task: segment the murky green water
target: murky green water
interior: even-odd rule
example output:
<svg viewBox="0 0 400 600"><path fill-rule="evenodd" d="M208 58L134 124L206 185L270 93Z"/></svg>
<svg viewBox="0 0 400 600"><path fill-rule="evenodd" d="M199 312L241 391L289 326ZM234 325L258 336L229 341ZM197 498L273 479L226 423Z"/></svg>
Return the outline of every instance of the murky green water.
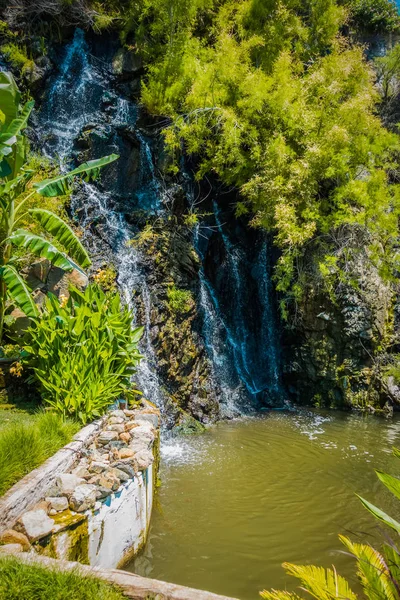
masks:
<svg viewBox="0 0 400 600"><path fill-rule="evenodd" d="M394 515L399 513L399 506L377 480L373 468L379 468L400 475L400 461L390 454L391 446L400 444L400 420L389 421L371 416L303 411L289 414L272 413L263 417L219 424L201 436L187 438L164 445L161 469L162 483L153 517L149 540L143 554L128 568L142 575L204 589L244 599L257 598L258 591L264 587L293 588L293 580L286 576L281 566L281 562L314 563L329 567L333 562L341 574L348 576L353 572L353 564L350 558L338 552L341 548L337 535L344 532L379 544L380 537L375 521L361 506L354 494L358 492Z"/></svg>

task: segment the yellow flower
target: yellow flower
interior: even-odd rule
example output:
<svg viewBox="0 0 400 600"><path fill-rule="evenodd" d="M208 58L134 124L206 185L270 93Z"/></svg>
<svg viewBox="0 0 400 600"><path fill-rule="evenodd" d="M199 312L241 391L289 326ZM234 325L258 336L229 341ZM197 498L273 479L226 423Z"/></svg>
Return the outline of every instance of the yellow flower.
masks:
<svg viewBox="0 0 400 600"><path fill-rule="evenodd" d="M63 308L65 307L68 301L68 297L66 295L62 294L60 294L59 299L60 307Z"/></svg>
<svg viewBox="0 0 400 600"><path fill-rule="evenodd" d="M16 362L14 363L13 363L9 370L10 374L17 377L21 377L23 370L22 364L20 362Z"/></svg>

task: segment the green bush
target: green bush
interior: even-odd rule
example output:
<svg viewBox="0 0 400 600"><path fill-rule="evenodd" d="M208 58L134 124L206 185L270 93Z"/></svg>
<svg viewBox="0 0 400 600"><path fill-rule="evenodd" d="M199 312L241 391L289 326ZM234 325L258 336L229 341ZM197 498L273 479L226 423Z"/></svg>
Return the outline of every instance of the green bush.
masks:
<svg viewBox="0 0 400 600"><path fill-rule="evenodd" d="M171 311L175 313L186 313L192 308L193 304L193 300L191 292L187 290L180 289L174 286L170 286L167 290L168 305Z"/></svg>
<svg viewBox="0 0 400 600"><path fill-rule="evenodd" d="M372 32L388 32L398 30L400 25L400 19L395 1L389 0L348 0L346 3L350 10L350 16L353 23L360 29Z"/></svg>
<svg viewBox="0 0 400 600"><path fill-rule="evenodd" d="M41 566L32 564L24 564L12 557L0 559L0 600L122 600L126 597L116 588L93 577L83 577L78 571L64 572L60 571L55 568L45 568Z"/></svg>
<svg viewBox="0 0 400 600"><path fill-rule="evenodd" d="M10 487L52 455L59 449L70 441L79 428L78 424L68 420L64 421L60 415L48 412L40 412L29 418L20 418L3 424L0 429L0 495L4 494Z"/></svg>
<svg viewBox="0 0 400 600"><path fill-rule="evenodd" d="M39 384L44 401L64 416L72 416L84 423L101 415L115 400L118 396L127 392L131 386L130 380L141 357L138 351L137 344L142 334L142 328L131 329L132 313L126 306L122 308L119 295L112 292L106 294L97 285L91 284L83 293L72 287L69 299L63 297L59 300L51 294L46 302L44 311L40 318L35 319L34 325L28 330L29 341L24 349L28 356L25 360L33 371L31 379Z"/></svg>

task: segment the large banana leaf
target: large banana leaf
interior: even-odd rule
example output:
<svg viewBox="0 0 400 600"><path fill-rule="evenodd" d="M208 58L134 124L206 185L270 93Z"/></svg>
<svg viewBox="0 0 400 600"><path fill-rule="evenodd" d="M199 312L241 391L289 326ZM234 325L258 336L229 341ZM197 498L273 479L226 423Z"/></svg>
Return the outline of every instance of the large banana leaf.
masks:
<svg viewBox="0 0 400 600"><path fill-rule="evenodd" d="M32 234L26 231L21 229L12 234L9 239L13 245L24 248L36 255L50 260L52 264L66 271L70 271L77 266L66 256L53 245L45 239L40 236Z"/></svg>
<svg viewBox="0 0 400 600"><path fill-rule="evenodd" d="M87 252L71 228L59 217L50 211L43 209L32 209L28 211L33 217L46 231L56 238L59 243L64 247L70 257L73 259L83 268L89 267L91 265L91 261Z"/></svg>
<svg viewBox="0 0 400 600"><path fill-rule="evenodd" d="M12 74L9 72L0 71L0 103L1 109L5 116L5 124L7 125L17 117L21 95Z"/></svg>
<svg viewBox="0 0 400 600"><path fill-rule="evenodd" d="M6 284L8 294L12 299L28 317L34 317L38 316L38 310L32 298L29 290L25 282L11 265L5 265L0 268L0 276Z"/></svg>
<svg viewBox="0 0 400 600"><path fill-rule="evenodd" d="M84 163L75 169L66 174L57 176L57 177L51 179L47 179L37 183L34 186L39 194L46 197L53 197L68 194L71 190L72 183L75 177L82 176L86 182L96 178L98 176L100 169L120 158L115 153L100 159L92 160Z"/></svg>
<svg viewBox="0 0 400 600"><path fill-rule="evenodd" d="M0 134L0 154L7 156L11 151L11 147L15 144L17 140L17 136L20 132L26 125L29 117L34 105L34 100L26 103L21 113L16 118L12 120L10 124L3 129Z"/></svg>
<svg viewBox="0 0 400 600"><path fill-rule="evenodd" d="M388 515L383 511L369 502L364 499L360 496L358 496L365 508L371 512L374 516L374 517L383 522L388 526L393 529L400 534L400 523Z"/></svg>

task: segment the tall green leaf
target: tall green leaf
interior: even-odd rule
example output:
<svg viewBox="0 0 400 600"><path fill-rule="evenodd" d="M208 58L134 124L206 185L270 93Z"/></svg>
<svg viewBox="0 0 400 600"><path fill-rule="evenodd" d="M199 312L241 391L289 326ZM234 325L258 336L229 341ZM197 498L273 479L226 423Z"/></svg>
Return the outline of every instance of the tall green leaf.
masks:
<svg viewBox="0 0 400 600"><path fill-rule="evenodd" d="M14 119L11 122L8 126L0 132L0 154L7 155L9 154L10 146L14 145L17 140L17 136L20 132L26 125L34 105L34 101L30 101L25 104L21 113Z"/></svg>
<svg viewBox="0 0 400 600"><path fill-rule="evenodd" d="M21 96L13 76L10 72L0 71L0 103L1 109L5 116L5 124L7 125L17 117Z"/></svg>
<svg viewBox="0 0 400 600"><path fill-rule="evenodd" d="M400 479L380 471L376 471L377 476L388 489L400 500Z"/></svg>
<svg viewBox="0 0 400 600"><path fill-rule="evenodd" d="M66 271L70 271L77 266L66 256L53 245L45 239L40 236L32 234L24 230L17 230L9 239L13 245L24 248L36 255L50 260L52 264Z"/></svg>
<svg viewBox="0 0 400 600"><path fill-rule="evenodd" d="M25 282L17 272L11 265L5 265L0 268L0 275L6 284L8 294L12 299L28 317L34 317L38 316L38 310L33 300L30 292Z"/></svg>
<svg viewBox="0 0 400 600"><path fill-rule="evenodd" d="M384 523L388 526L393 529L400 534L400 523L391 517L374 505L370 503L361 497L357 495L361 501L365 508L371 512L374 516L376 518Z"/></svg>
<svg viewBox="0 0 400 600"><path fill-rule="evenodd" d="M59 243L64 247L70 257L72 258L83 268L89 267L91 265L91 261L87 252L71 228L59 217L50 211L43 209L30 209L29 212L35 220L39 222L42 227L49 233L56 238Z"/></svg>
<svg viewBox="0 0 400 600"><path fill-rule="evenodd" d="M94 179L98 176L100 169L120 158L115 153L101 158L85 162L75 169L66 174L57 176L57 177L51 179L47 179L37 183L34 186L39 194L46 197L53 197L68 194L71 190L71 186L75 177L82 176L87 181Z"/></svg>

